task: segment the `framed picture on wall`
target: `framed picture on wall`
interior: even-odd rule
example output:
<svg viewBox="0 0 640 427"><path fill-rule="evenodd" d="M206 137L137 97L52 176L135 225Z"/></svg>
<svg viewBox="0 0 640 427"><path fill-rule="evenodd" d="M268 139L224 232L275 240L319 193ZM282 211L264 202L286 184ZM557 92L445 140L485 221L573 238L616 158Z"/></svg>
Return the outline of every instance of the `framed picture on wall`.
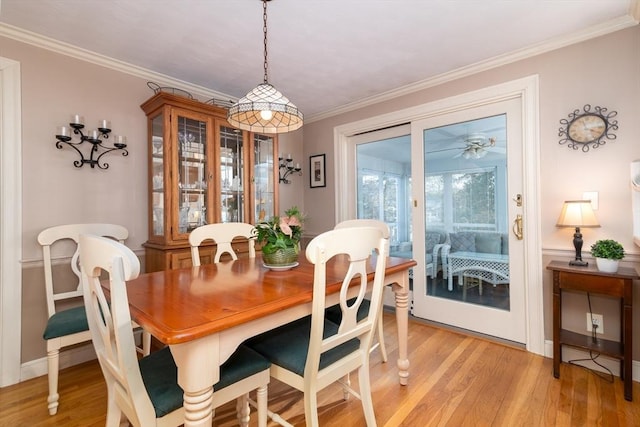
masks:
<svg viewBox="0 0 640 427"><path fill-rule="evenodd" d="M325 173L326 173L325 164L325 154L320 154L318 155L310 156L310 188L324 187L326 186Z"/></svg>

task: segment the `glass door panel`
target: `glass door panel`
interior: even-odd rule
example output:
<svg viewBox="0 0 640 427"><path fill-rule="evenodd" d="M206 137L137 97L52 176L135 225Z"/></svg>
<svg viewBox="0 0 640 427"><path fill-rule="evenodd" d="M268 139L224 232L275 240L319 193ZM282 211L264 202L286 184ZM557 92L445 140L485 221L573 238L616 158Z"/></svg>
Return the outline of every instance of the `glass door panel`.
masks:
<svg viewBox="0 0 640 427"><path fill-rule="evenodd" d="M197 227L206 223L207 189L208 185L207 176L207 154L208 122L184 116L178 116L177 124L178 181L178 221L177 228L179 234L188 233Z"/></svg>
<svg viewBox="0 0 640 427"><path fill-rule="evenodd" d="M274 166L274 138L270 136L258 134L254 134L254 174L253 191L255 195L254 210L254 217L257 222L267 220L276 214L275 209L275 189Z"/></svg>
<svg viewBox="0 0 640 427"><path fill-rule="evenodd" d="M240 130L226 126L220 126L220 173L221 191L220 195L221 217L221 222L245 222L245 201L243 184L244 180L244 133Z"/></svg>
<svg viewBox="0 0 640 427"><path fill-rule="evenodd" d="M356 218L365 219L376 219L384 221L390 227L390 251L392 256L412 258L412 249L411 168L411 141L408 126L399 127L372 132L354 137L357 176Z"/></svg>
<svg viewBox="0 0 640 427"><path fill-rule="evenodd" d="M165 160L164 153L164 131L163 127L164 115L160 114L151 120L152 132L151 160L152 188L152 196L151 200L152 208L152 216L151 235L159 236L164 234L165 227L164 216L165 183L164 172L165 169L164 164Z"/></svg>
<svg viewBox="0 0 640 427"><path fill-rule="evenodd" d="M425 158L425 213L425 245L427 253L427 280L431 282L427 290L428 295L509 310L508 247L508 226L506 214L506 197L496 193L506 179L506 115L478 119L425 130L423 135ZM468 253L468 260L456 258L463 252ZM496 275L501 263L505 276ZM450 281L448 268L453 265L457 268L452 272ZM445 245L436 249L437 244ZM446 287L439 281L446 282Z"/></svg>

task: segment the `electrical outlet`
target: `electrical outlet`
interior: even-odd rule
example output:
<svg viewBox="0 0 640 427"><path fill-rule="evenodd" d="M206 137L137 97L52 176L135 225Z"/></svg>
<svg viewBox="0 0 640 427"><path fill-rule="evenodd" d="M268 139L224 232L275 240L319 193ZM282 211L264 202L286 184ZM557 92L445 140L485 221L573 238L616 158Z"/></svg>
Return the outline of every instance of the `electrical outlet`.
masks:
<svg viewBox="0 0 640 427"><path fill-rule="evenodd" d="M593 325L597 325L596 332L596 333L600 334L604 334L603 315L599 314L592 314L587 312L586 314L587 324L587 331L590 332L593 330Z"/></svg>

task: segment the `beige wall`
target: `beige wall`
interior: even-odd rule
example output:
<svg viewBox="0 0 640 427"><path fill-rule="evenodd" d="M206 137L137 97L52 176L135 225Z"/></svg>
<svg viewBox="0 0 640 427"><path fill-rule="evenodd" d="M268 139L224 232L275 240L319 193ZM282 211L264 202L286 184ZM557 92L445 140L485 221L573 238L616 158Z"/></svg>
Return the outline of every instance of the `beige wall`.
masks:
<svg viewBox="0 0 640 427"><path fill-rule="evenodd" d="M1 38L0 43L0 55L20 62L22 83L23 211L23 260L22 361L26 362L46 356L46 349L42 334L47 317L41 261L41 250L35 238L42 229L59 224L79 222L109 222L121 224L129 230L130 236L126 243L140 254L141 244L147 239L146 154L146 118L139 105L153 94L144 80L32 46ZM109 165L109 170L92 169L85 165L79 169L71 163L79 157L69 147L61 150L55 148L55 132L57 126L68 124L71 114L83 114L87 126L95 127L100 119L111 120L113 133L127 135L129 152L127 157L112 153L103 157ZM53 253L54 257L70 256L64 253Z"/></svg>
<svg viewBox="0 0 640 427"><path fill-rule="evenodd" d="M327 153L327 188L305 190L305 209L313 214L307 228L310 233L317 233L333 227L335 219L335 199L333 130L336 126L403 109L535 74L539 75L540 159L540 217L524 219L540 221L545 266L551 258L572 258L571 243L573 229L557 229L555 225L563 200L581 198L584 191L598 191L600 205L597 214L602 228L583 230L586 252L597 238L612 238L621 242L629 253L626 264L640 269L640 249L633 244L630 178L630 162L640 157L640 29L636 26L622 31L524 60L344 114L304 125L304 156ZM559 119L566 118L573 109L581 109L586 103L602 106L618 112L619 128L616 141L586 153L571 150L558 144ZM605 314L605 337L617 338L617 304L596 297L594 311ZM565 320L580 330L584 328L586 303L584 298L565 298ZM545 338L551 340L551 275L544 271ZM634 331L634 360L640 359L640 327ZM640 292L635 292L634 324L640 325Z"/></svg>

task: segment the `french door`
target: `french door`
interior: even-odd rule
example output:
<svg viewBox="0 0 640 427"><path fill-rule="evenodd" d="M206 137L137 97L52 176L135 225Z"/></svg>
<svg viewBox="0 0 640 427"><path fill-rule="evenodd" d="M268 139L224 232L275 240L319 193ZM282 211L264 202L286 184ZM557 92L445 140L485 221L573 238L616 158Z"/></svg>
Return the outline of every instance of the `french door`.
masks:
<svg viewBox="0 0 640 427"><path fill-rule="evenodd" d="M523 201L522 107L520 98L511 98L411 122L413 217L413 256L418 262L413 274L413 312L415 316L520 343L526 343L525 309L524 235L522 231Z"/></svg>

